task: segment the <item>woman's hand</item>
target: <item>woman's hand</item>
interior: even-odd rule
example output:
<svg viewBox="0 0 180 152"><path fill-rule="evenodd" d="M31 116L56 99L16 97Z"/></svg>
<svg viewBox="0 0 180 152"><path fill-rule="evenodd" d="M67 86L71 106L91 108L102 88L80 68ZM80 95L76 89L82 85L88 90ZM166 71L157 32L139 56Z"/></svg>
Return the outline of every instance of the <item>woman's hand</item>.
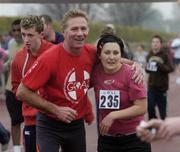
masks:
<svg viewBox="0 0 180 152"><path fill-rule="evenodd" d="M114 121L113 112L110 113L105 117L104 118L101 122L100 125L100 134L103 135L107 134L109 130L109 129Z"/></svg>

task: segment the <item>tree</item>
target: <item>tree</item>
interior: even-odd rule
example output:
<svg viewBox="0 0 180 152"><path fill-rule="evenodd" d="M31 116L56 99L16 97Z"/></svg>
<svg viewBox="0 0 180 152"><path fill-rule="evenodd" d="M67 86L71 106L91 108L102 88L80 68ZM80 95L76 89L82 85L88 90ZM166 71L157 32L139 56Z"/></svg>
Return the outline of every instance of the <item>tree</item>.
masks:
<svg viewBox="0 0 180 152"><path fill-rule="evenodd" d="M58 20L60 19L61 20L65 12L66 12L71 9L80 9L86 11L89 16L91 20L95 20L97 15L100 10L102 10L103 6L103 4L97 4L99 5L95 4L75 3L71 4L73 3L66 3L60 4L62 3L58 3L56 4L41 4L39 5L35 8L31 8L29 12L32 12L38 14L46 14L50 15L53 19L58 19Z"/></svg>
<svg viewBox="0 0 180 152"><path fill-rule="evenodd" d="M142 26L142 25L146 20L151 19L152 16L154 16L154 14L158 12L151 8L152 3L117 3L115 4L110 4L109 7L109 15L111 16L112 22L119 23L123 25L138 26Z"/></svg>
<svg viewBox="0 0 180 152"><path fill-rule="evenodd" d="M60 20L61 20L65 12L69 11L68 10L76 8L77 9L81 9L85 11L86 11L89 16L91 21L106 22L104 23L110 22L114 24L118 24L132 26L137 26L150 28L157 29L165 29L165 27L161 27L167 25L168 24L164 24L163 18L161 14L158 10L152 8L152 3L107 3L95 4L87 3L89 4L82 3L76 4L78 3L66 3L60 4L62 3L58 3L56 4L40 4L35 6L37 7L33 7L33 11L31 8L29 12L29 13L38 15L45 14L50 15L53 19Z"/></svg>

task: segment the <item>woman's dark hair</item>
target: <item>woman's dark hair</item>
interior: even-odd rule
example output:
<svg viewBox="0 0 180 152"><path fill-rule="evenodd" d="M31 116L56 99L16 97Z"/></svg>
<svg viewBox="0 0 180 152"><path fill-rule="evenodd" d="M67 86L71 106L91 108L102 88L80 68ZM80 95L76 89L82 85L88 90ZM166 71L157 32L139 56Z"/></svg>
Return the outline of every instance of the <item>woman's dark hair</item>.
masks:
<svg viewBox="0 0 180 152"><path fill-rule="evenodd" d="M105 44L111 42L117 43L119 45L121 53L122 58L123 57L124 51L124 45L122 40L116 36L114 35L109 34L101 36L97 44L97 56L100 56L101 52L102 49Z"/></svg>

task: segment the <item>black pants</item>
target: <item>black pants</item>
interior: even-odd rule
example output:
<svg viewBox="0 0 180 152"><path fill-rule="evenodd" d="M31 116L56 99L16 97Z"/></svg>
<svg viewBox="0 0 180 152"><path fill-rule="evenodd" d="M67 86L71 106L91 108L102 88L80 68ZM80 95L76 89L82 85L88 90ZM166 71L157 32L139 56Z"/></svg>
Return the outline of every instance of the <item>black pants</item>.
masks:
<svg viewBox="0 0 180 152"><path fill-rule="evenodd" d="M24 139L25 148L25 152L36 152L36 126L34 125L30 126L25 126L23 131Z"/></svg>
<svg viewBox="0 0 180 152"><path fill-rule="evenodd" d="M8 90L7 89L5 93L6 97L6 104L11 120L12 127L13 126L20 124L24 121L24 119L22 115L22 102L17 100L15 94L12 92Z"/></svg>
<svg viewBox="0 0 180 152"><path fill-rule="evenodd" d="M135 135L137 134L133 134L129 135L120 137L102 136L100 135L98 139L98 152L151 152L151 145L148 143L143 142Z"/></svg>
<svg viewBox="0 0 180 152"><path fill-rule="evenodd" d="M8 143L10 139L10 134L8 130L6 130L4 126L0 123L0 143L3 145Z"/></svg>
<svg viewBox="0 0 180 152"><path fill-rule="evenodd" d="M166 118L167 114L167 91L163 91L155 88L149 88L148 91L148 111L149 119L156 118L157 118L155 109L157 105L161 119L165 120L164 119Z"/></svg>
<svg viewBox="0 0 180 152"><path fill-rule="evenodd" d="M37 117L36 134L37 132L37 142L39 146L40 152L59 152L60 147L62 151L63 152L86 152L86 143L85 132L84 121L81 119L73 121L70 123L69 124L67 123L55 120L40 113L39 113Z"/></svg>

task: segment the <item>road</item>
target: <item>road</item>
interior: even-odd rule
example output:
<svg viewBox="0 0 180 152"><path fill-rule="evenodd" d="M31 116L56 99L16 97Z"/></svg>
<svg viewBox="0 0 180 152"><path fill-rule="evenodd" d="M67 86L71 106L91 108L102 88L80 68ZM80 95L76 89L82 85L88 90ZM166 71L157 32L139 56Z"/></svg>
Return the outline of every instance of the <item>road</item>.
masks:
<svg viewBox="0 0 180 152"><path fill-rule="evenodd" d="M180 109L180 85L177 85L175 81L177 76L175 73L171 73L173 74L170 74L170 88L168 92L168 116L180 116L180 112L179 107ZM170 141L160 141L152 142L152 152L180 152L180 136L174 138ZM86 126L87 136L86 134L87 142L87 152L96 152L97 139L96 124L94 121L93 124L89 126L87 124ZM6 126L6 128L10 130L10 121L9 117L4 101L0 101L0 119L2 123ZM89 91L89 96L93 102L92 102L94 105L94 95L92 90ZM9 148L10 146L9 152L11 152L12 146L12 142L11 140Z"/></svg>

